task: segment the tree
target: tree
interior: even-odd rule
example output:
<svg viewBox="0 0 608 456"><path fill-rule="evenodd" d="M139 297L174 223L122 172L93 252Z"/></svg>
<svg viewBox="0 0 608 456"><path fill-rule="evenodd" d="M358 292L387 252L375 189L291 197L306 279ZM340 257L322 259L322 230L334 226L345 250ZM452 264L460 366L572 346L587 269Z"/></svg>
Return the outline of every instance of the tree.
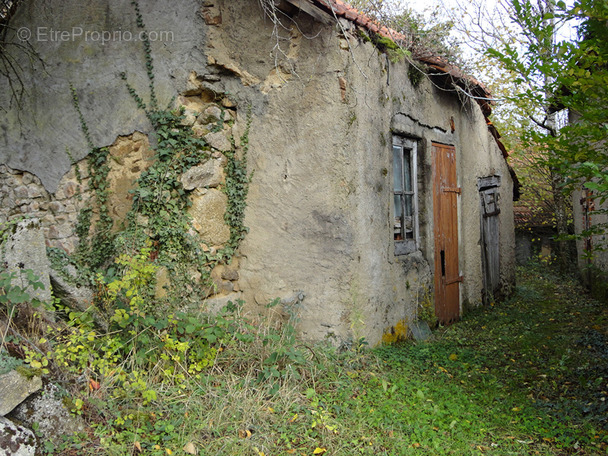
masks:
<svg viewBox="0 0 608 456"><path fill-rule="evenodd" d="M560 0L501 0L493 11L489 11L480 0L473 0L457 7L451 16L457 28L465 38L465 43L485 58L475 60L476 67L483 75L481 80L490 80L490 89L499 102L494 111L493 121L506 137L506 143L514 152L515 164L527 163L526 168L517 171L525 176L531 169L536 176L545 176L546 181L523 182L528 189L549 187L554 221L561 240L566 239L571 229L571 205L567 194L576 186L582 183L598 192L606 160L603 142L606 132L602 127L606 122L606 47L608 42L606 16L607 3L601 0L576 0L570 7ZM565 242L558 242L560 266L566 268L569 252ZM567 112L576 112L579 119L575 124L568 124ZM577 29L579 33L572 37L570 32Z"/></svg>
<svg viewBox="0 0 608 456"><path fill-rule="evenodd" d="M510 0L511 21L519 27L521 39L515 44L503 43L487 50L487 55L498 60L508 70L517 75L516 82L520 90L507 97L517 105L526 107L535 128L520 131L523 144L534 146L545 153L540 156L539 164L547 166L551 173L551 182L555 202L558 233L564 237L567 233L566 195L576 186L581 184L595 191L598 198L605 200L608 196L608 161L606 155L606 138L608 118L608 33L606 27L608 19L608 4L601 0L576 0L573 6L568 7L564 2L548 0L534 4L529 0ZM574 27L578 25L578 39L559 38L558 27ZM556 118L556 113L566 111L577 114L577 122L568 124ZM594 228L606 231L607 226Z"/></svg>

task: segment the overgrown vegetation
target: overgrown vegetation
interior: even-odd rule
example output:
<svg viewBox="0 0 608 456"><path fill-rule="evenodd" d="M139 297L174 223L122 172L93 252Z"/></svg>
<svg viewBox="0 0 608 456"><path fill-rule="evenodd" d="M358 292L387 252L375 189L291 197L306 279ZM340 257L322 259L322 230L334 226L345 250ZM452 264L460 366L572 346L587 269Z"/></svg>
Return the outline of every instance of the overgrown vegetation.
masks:
<svg viewBox="0 0 608 456"><path fill-rule="evenodd" d="M27 354L25 361L64 385L65 403L87 424L85 433L45 443L45 455L200 454L268 455L273 454L393 455L398 454L504 454L585 455L604 454L608 448L607 396L608 374L604 360L608 357L607 311L604 305L587 297L573 279L555 274L542 264L520 270L517 292L511 300L470 313L463 321L437 331L430 341L378 348L370 351L341 351L326 343L310 345L295 337L296 312L287 322L272 317L278 302L270 303L266 314L253 321L240 315L240 303L231 304L215 316L174 313L165 317L154 317L146 312L155 302L142 291L154 273L147 250L135 258L120 258L127 268L123 277L108 288L103 301L116 308L109 331L101 334L87 314L66 310L67 325L52 330L45 339L9 336L2 344L21 344ZM2 303L3 318L10 308ZM3 283L1 296L8 296Z"/></svg>
<svg viewBox="0 0 608 456"><path fill-rule="evenodd" d="M397 43L386 38L378 37L381 42L377 44L380 50L384 51L388 49L389 56L402 59L406 56L420 57L439 56L462 68L467 68L467 63L457 42L451 34L454 25L450 20L446 20L441 17L439 6L434 9L429 7L426 16L404 6L403 2L398 2L391 0L354 0L349 3L372 19L402 35L404 39L395 39ZM395 53L393 46L398 46L399 53ZM381 41L392 41L391 45ZM376 42L372 35L371 40Z"/></svg>
<svg viewBox="0 0 608 456"><path fill-rule="evenodd" d="M79 214L76 232L79 242L74 258L75 264L79 266L80 271L79 278L87 274L90 276L92 271L100 269L107 265L114 255L114 236L112 232L113 222L109 210L109 185L107 180L110 169L108 161L109 151L107 147L95 147L91 137L87 123L82 113L76 89L70 85L73 105L79 117L80 127L90 151L86 157L88 175L90 176L90 189L93 194L91 204L83 208ZM91 229L93 207L96 208L96 221L92 236Z"/></svg>
<svg viewBox="0 0 608 456"><path fill-rule="evenodd" d="M589 203L596 202L591 229L582 232L577 238L587 240L589 253L606 248L603 237L608 226L601 222L605 213L604 203L607 195L605 127L608 116L606 108L606 84L608 80L608 54L606 30L608 8L605 1L585 0L568 3L561 1L546 1L510 0L501 15L510 19L508 26L495 33L496 27L488 27L480 34L486 55L501 68L500 74L508 74L509 89L504 92L505 99L517 114L507 121L519 137L518 141L529 156L534 157L534 166L546 175L545 186L550 189L555 228L563 241L571 234L569 208L572 204L571 192L582 188L588 191ZM568 250L565 242L558 242L558 260L565 270L568 265Z"/></svg>

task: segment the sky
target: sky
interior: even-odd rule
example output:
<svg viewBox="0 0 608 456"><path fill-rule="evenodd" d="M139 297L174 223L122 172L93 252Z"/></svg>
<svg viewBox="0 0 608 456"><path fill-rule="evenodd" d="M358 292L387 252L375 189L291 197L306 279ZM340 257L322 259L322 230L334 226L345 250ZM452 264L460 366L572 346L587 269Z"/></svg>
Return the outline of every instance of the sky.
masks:
<svg viewBox="0 0 608 456"><path fill-rule="evenodd" d="M393 0L399 4L408 7L418 12L423 13L427 12L432 9L438 7L442 10L455 9L464 7L470 9L473 4L479 4L489 11L495 10L504 11L500 6L501 0L423 0ZM565 39L576 39L576 31L573 26L559 32L558 38ZM568 5L572 5L573 1L572 0L564 2ZM508 0L502 0L504 3L504 1L508 2Z"/></svg>

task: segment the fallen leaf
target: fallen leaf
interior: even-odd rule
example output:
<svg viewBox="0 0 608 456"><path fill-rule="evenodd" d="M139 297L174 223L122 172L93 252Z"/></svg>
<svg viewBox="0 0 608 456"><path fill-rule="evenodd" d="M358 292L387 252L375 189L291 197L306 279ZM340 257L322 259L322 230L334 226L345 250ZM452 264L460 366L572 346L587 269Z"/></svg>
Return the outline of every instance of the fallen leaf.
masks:
<svg viewBox="0 0 608 456"><path fill-rule="evenodd" d="M246 439L247 438L251 437L252 433L251 432L249 429L245 429L245 430L240 429L238 432L240 438Z"/></svg>
<svg viewBox="0 0 608 456"><path fill-rule="evenodd" d="M100 389L100 383L94 380L95 379L90 379L89 382L89 387L90 391L95 391Z"/></svg>
<svg viewBox="0 0 608 456"><path fill-rule="evenodd" d="M314 450L313 454L324 454L327 450L326 448L322 448L318 447Z"/></svg>
<svg viewBox="0 0 608 456"><path fill-rule="evenodd" d="M188 442L183 448L183 451L188 454L196 455L198 452L195 446L192 442Z"/></svg>
<svg viewBox="0 0 608 456"><path fill-rule="evenodd" d="M140 442L136 441L135 441L133 445L135 450L139 453L143 453Z"/></svg>

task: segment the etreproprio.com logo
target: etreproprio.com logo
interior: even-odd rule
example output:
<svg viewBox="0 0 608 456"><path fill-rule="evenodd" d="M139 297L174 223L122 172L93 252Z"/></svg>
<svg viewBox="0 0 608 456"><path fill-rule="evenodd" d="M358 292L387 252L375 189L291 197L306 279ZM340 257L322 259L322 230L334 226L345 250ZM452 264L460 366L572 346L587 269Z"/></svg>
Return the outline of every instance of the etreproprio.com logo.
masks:
<svg viewBox="0 0 608 456"><path fill-rule="evenodd" d="M173 31L142 31L134 33L128 30L91 30L81 27L74 27L68 30L59 30L48 27L38 27L34 29L26 27L22 27L17 30L17 38L23 42L60 42L83 41L104 45L111 42L126 42L143 41L146 37L151 42L172 42L174 39Z"/></svg>

